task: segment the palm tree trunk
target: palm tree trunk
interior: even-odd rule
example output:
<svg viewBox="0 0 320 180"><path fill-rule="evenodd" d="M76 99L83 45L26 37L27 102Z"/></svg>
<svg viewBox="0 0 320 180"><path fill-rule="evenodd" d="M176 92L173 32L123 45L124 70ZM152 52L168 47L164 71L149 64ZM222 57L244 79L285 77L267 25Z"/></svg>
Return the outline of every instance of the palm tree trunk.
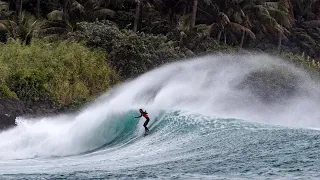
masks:
<svg viewBox="0 0 320 180"><path fill-rule="evenodd" d="M142 28L142 24L143 18L142 20L144 12L144 8L142 7L144 7L143 5L144 1L143 3L144 0L141 0L140 7L140 12L139 16L140 16L138 24L138 27L136 28L141 29Z"/></svg>
<svg viewBox="0 0 320 180"><path fill-rule="evenodd" d="M40 18L40 1L42 0L37 0L37 18Z"/></svg>
<svg viewBox="0 0 320 180"><path fill-rule="evenodd" d="M21 18L22 13L23 1L24 0L20 0L20 4L19 15Z"/></svg>
<svg viewBox="0 0 320 180"><path fill-rule="evenodd" d="M226 32L224 32L224 44L227 44L227 39Z"/></svg>
<svg viewBox="0 0 320 180"><path fill-rule="evenodd" d="M16 12L14 13L16 13L16 17L14 18L17 18L16 21L18 25L20 24L22 13L22 8L23 0L16 0L15 3Z"/></svg>
<svg viewBox="0 0 320 180"><path fill-rule="evenodd" d="M289 7L291 15L293 20L295 19L293 7L291 0L287 0L289 1Z"/></svg>
<svg viewBox="0 0 320 180"><path fill-rule="evenodd" d="M173 13L174 15L173 10L173 9L170 8L169 11L168 15L169 13L169 17L171 28L174 28L175 24L173 18Z"/></svg>
<svg viewBox="0 0 320 180"><path fill-rule="evenodd" d="M63 11L64 17L64 19L67 23L67 15L68 11L67 13L67 7L69 0L65 0L64 2Z"/></svg>
<svg viewBox="0 0 320 180"><path fill-rule="evenodd" d="M245 33L244 29L242 32L242 35L240 45L240 49L242 49L244 41Z"/></svg>
<svg viewBox="0 0 320 180"><path fill-rule="evenodd" d="M135 17L133 31L136 32L137 32L138 24L140 19L140 15L141 1L139 0L137 0L136 4L136 8Z"/></svg>
<svg viewBox="0 0 320 180"><path fill-rule="evenodd" d="M282 43L281 45L282 41L282 35L283 34L279 33L279 37L278 42L277 52L280 53L281 51L281 47Z"/></svg>
<svg viewBox="0 0 320 180"><path fill-rule="evenodd" d="M183 41L184 35L184 31L182 35L182 33L180 33L180 36L179 45L181 49L183 46Z"/></svg>
<svg viewBox="0 0 320 180"><path fill-rule="evenodd" d="M19 19L20 19L22 12L22 10L23 0L20 0L16 1L16 13Z"/></svg>
<svg viewBox="0 0 320 180"><path fill-rule="evenodd" d="M222 31L219 31L217 39L218 42L220 42L221 36L222 35Z"/></svg>
<svg viewBox="0 0 320 180"><path fill-rule="evenodd" d="M191 24L191 28L195 26L196 17L197 13L198 0L194 0L193 5L192 15Z"/></svg>

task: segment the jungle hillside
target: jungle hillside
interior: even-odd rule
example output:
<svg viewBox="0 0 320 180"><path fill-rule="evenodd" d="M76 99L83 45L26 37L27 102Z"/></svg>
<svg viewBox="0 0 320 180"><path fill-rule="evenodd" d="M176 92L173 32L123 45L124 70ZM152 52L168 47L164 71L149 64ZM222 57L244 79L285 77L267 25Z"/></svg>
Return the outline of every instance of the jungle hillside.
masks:
<svg viewBox="0 0 320 180"><path fill-rule="evenodd" d="M282 57L312 71L319 72L320 66L320 0L7 0L0 0L0 102L5 104L0 113L10 112L15 115L40 113L48 113L74 109L104 92L118 83L135 77L147 71L164 64L185 58L205 54L219 52L265 52Z"/></svg>

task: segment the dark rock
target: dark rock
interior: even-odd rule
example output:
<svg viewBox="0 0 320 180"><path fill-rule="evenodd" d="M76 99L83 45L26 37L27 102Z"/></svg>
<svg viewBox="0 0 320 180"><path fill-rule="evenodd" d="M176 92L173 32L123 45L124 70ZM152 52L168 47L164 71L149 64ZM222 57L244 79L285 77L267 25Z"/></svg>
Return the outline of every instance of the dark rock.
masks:
<svg viewBox="0 0 320 180"><path fill-rule="evenodd" d="M0 114L8 114L14 116L19 116L25 113L26 111L26 110L25 106L23 102L17 99L6 98L4 99L0 99Z"/></svg>
<svg viewBox="0 0 320 180"><path fill-rule="evenodd" d="M0 114L0 131L2 131L15 126L16 124L15 122L16 116L14 116L7 114Z"/></svg>
<svg viewBox="0 0 320 180"><path fill-rule="evenodd" d="M53 101L49 100L41 100L43 101L39 101L33 102L28 105L26 111L25 109L25 114L32 115L40 115L49 114L58 113L58 109Z"/></svg>
<svg viewBox="0 0 320 180"><path fill-rule="evenodd" d="M185 56L192 57L196 55L192 52L192 51L188 49L185 53L187 55Z"/></svg>
<svg viewBox="0 0 320 180"><path fill-rule="evenodd" d="M0 131L10 128L16 125L15 122L16 117L21 115L25 113L26 110L24 105L23 102L20 101L16 99L0 99Z"/></svg>
<svg viewBox="0 0 320 180"><path fill-rule="evenodd" d="M55 114L60 112L59 110L52 101L48 100L39 101L30 103L25 103L17 99L5 98L4 99L0 99L0 131L2 131L15 126L15 121L16 117L20 116L29 117L35 117L39 116Z"/></svg>

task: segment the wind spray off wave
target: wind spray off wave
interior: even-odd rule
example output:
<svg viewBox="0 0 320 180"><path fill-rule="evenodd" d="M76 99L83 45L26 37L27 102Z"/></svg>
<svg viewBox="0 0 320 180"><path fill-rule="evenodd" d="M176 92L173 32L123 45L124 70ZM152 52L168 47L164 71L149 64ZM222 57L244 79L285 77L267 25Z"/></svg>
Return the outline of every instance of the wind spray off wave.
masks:
<svg viewBox="0 0 320 180"><path fill-rule="evenodd" d="M320 114L318 110L320 106L320 89L318 84L309 77L307 73L286 62L271 56L253 54L255 55L223 55L217 56L213 55L201 57L187 61L183 61L167 65L144 74L133 80L118 86L75 114L41 118L35 121L29 121L23 120L19 122L18 127L0 134L0 159L18 159L60 157L90 152L103 148L112 148L119 142L126 142L134 139L143 132L143 120L139 121L134 120L134 116L138 115L138 108L147 109L151 120L149 125L162 127L161 122L167 120L162 116L168 112L181 111L226 119L228 118L245 119L243 120L300 127L320 127Z"/></svg>

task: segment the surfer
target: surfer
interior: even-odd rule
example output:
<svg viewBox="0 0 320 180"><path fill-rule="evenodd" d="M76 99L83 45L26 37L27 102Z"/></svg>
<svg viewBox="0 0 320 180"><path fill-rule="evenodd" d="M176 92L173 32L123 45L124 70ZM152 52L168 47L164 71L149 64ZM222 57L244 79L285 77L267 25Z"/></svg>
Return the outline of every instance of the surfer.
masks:
<svg viewBox="0 0 320 180"><path fill-rule="evenodd" d="M145 129L145 132L148 132L150 130L147 128L147 124L148 124L150 120L148 116L148 113L147 112L142 110L143 109L139 109L139 111L141 115L139 117L135 117L135 118L139 118L143 116L144 118L145 116L146 120L144 124L143 125Z"/></svg>

